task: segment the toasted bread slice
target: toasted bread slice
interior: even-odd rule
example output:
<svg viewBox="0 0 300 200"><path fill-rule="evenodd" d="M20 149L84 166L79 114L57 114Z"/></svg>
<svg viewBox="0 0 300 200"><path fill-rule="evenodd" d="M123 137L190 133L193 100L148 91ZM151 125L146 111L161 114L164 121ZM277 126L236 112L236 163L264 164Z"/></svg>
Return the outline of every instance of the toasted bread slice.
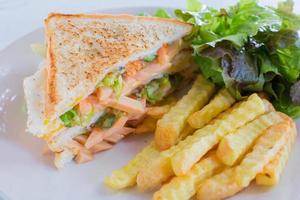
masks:
<svg viewBox="0 0 300 200"><path fill-rule="evenodd" d="M115 70L129 62L138 59L155 52L165 43L170 43L180 38L189 33L191 29L191 25L172 19L165 19L152 17L123 15L81 14L71 15L54 13L49 15L45 21L47 42L48 46L47 53L47 58L49 62L47 81L45 104L45 118L51 121L57 118L84 98L93 92L98 82L109 72Z"/></svg>

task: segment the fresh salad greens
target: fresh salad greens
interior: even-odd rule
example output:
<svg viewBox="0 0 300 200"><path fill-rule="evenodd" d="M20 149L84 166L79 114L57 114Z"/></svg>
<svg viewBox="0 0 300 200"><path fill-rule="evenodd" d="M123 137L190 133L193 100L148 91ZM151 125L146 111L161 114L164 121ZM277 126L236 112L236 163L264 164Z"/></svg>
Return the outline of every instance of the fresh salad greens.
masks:
<svg viewBox="0 0 300 200"><path fill-rule="evenodd" d="M175 9L175 14L177 18L183 21L194 24L193 31L185 39L191 42L191 45L194 50L194 57L202 74L208 79L221 86L225 85L236 97L240 98L252 92L264 92L270 95L271 100L277 110L284 112L295 118L300 116L300 83L299 79L300 69L300 41L299 37L300 21L300 16L293 13L293 1L289 0L279 3L277 8L268 7L260 5L258 1L254 0L240 0L237 4L226 9L216 9L207 7L196 0L187 0L187 11Z"/></svg>
<svg viewBox="0 0 300 200"><path fill-rule="evenodd" d="M157 9L154 15L154 16L162 18L170 18L170 15L167 13L169 12L167 12L163 9Z"/></svg>

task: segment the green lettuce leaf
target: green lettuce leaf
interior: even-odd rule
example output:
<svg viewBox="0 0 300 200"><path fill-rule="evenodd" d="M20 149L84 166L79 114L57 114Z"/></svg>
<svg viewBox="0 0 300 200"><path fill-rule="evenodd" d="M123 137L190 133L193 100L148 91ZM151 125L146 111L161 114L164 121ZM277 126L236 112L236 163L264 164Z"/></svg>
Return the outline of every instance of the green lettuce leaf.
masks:
<svg viewBox="0 0 300 200"><path fill-rule="evenodd" d="M175 10L175 14L178 19L194 24L192 32L184 39L190 42L194 52L194 58L200 70L204 77L219 85L225 85L229 90L233 94L238 98L242 98L250 93L264 91L271 96L271 100L278 109L294 117L299 116L298 94L300 90L298 84L300 72L300 41L299 37L300 21L300 17L292 12L294 3L292 0L279 3L278 8L273 8L260 5L257 0L240 0L237 4L226 9L215 9L207 7L195 0L189 0L187 3L188 11Z"/></svg>
<svg viewBox="0 0 300 200"><path fill-rule="evenodd" d="M202 73L205 78L210 80L215 83L219 85L224 85L224 81L222 75L222 69L219 64L219 60L215 59L209 57L198 55L194 57L196 62L197 63L201 73Z"/></svg>
<svg viewBox="0 0 300 200"><path fill-rule="evenodd" d="M285 0L287 1L279 2L278 7L277 9L274 9L278 15L279 15L282 20L282 28L286 29L295 30L299 30L300 28L300 15L297 15L293 13L294 4L293 0Z"/></svg>
<svg viewBox="0 0 300 200"><path fill-rule="evenodd" d="M100 117L97 121L96 124L97 127L104 128L111 128L115 122L118 118L118 117L115 113L111 112L107 112L105 113L101 116Z"/></svg>
<svg viewBox="0 0 300 200"><path fill-rule="evenodd" d="M186 6L188 11L197 12L203 10L206 6L202 4L197 0L187 0L187 4Z"/></svg>
<svg viewBox="0 0 300 200"><path fill-rule="evenodd" d="M171 83L167 76L162 78L153 80L148 84L145 86L142 92L142 97L146 98L147 101L153 104L154 104L159 101L162 100L165 95L171 88Z"/></svg>
<svg viewBox="0 0 300 200"><path fill-rule="evenodd" d="M166 12L168 11L164 11L166 10L159 8L161 9L157 9L154 15L155 17L166 18L170 18L170 15Z"/></svg>
<svg viewBox="0 0 300 200"><path fill-rule="evenodd" d="M241 51L226 42L224 42L213 48L213 47L205 48L201 53L201 54L196 57L196 61L201 71L205 77L220 85L222 81L225 83L226 87L245 88L250 85L255 85L256 89L258 87L257 83L263 81L263 77L259 78L258 68L256 60L249 54L247 52Z"/></svg>
<svg viewBox="0 0 300 200"><path fill-rule="evenodd" d="M98 84L97 83L97 87L99 87L103 86L112 88L115 93L116 97L119 97L122 91L123 87L123 82L122 75L119 73L111 73L107 75L106 75L104 79Z"/></svg>
<svg viewBox="0 0 300 200"><path fill-rule="evenodd" d="M174 74L176 75L166 75L161 78L153 80L144 87L141 92L141 96L146 99L146 100L152 104L154 104L160 101L170 92L172 88L177 87L177 85L179 85L182 79L181 76Z"/></svg>
<svg viewBox="0 0 300 200"><path fill-rule="evenodd" d="M245 33L249 35L247 36L252 36L256 35L258 31L267 30L271 30L269 31L275 32L279 31L281 27L281 18L277 15L275 11L267 7L259 5L256 0L240 0L236 5L230 8L228 12L229 18L231 20L229 29L225 32L234 33Z"/></svg>
<svg viewBox="0 0 300 200"><path fill-rule="evenodd" d="M276 99L272 102L276 110L280 111L287 114L293 118L297 118L300 117L300 106L293 103L290 97L289 90L290 92L290 85L287 83L282 82L280 83L276 82L278 83L273 83L274 90L278 97L277 99Z"/></svg>
<svg viewBox="0 0 300 200"><path fill-rule="evenodd" d="M151 62L156 59L157 55L153 54L151 55L145 56L143 60L146 62Z"/></svg>
<svg viewBox="0 0 300 200"><path fill-rule="evenodd" d="M80 123L80 118L78 114L74 108L70 110L61 115L60 118L64 125L64 126L69 127L71 127L75 125L79 125Z"/></svg>
<svg viewBox="0 0 300 200"><path fill-rule="evenodd" d="M269 30L275 32L280 30L281 24L281 20L274 10L260 5L254 0L241 0L239 3L227 10L223 9L218 10L206 7L200 4L196 9L187 11L175 10L175 14L178 19L194 24L197 28L190 34L194 35L187 38L192 39L192 43L195 50L199 52L200 51L207 46L214 46L218 43L224 41L230 41L237 46L241 47L246 42L248 37L256 35L259 30ZM191 4L195 2L188 1L188 7Z"/></svg>

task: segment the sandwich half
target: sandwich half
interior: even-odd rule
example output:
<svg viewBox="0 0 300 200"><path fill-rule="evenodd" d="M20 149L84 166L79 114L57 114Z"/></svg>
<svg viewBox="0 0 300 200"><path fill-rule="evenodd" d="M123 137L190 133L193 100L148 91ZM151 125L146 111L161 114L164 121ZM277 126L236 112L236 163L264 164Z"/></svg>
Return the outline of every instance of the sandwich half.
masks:
<svg viewBox="0 0 300 200"><path fill-rule="evenodd" d="M73 14L75 15L53 13L49 15L45 22L47 54L39 71L24 80L24 88L28 114L28 131L46 141L50 150L55 153L55 166L61 169L67 161L71 161L74 157L78 160L87 160L92 157L92 153L110 148L113 142L134 131L136 124L142 120L149 105L154 105L162 100L178 87L192 79L194 70L190 47L182 40L192 29L191 25L176 20L142 16L89 14Z"/></svg>

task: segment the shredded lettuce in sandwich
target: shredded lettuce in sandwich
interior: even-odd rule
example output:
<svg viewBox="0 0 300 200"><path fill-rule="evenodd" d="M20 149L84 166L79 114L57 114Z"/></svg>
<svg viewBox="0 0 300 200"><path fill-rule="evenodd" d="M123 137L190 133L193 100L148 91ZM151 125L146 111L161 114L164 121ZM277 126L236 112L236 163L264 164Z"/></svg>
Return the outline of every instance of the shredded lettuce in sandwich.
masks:
<svg viewBox="0 0 300 200"><path fill-rule="evenodd" d="M177 75L164 75L162 78L156 79L153 80L144 87L141 92L141 97L146 99L146 100L152 104L154 104L160 101L167 95L168 95L171 90L178 85L182 78L180 75L176 74Z"/></svg>
<svg viewBox="0 0 300 200"><path fill-rule="evenodd" d="M62 121L65 127L72 127L76 125L80 125L81 121L80 122L80 118L76 110L74 108L72 109L71 109L60 116L61 121Z"/></svg>
<svg viewBox="0 0 300 200"><path fill-rule="evenodd" d="M103 129L111 128L117 120L118 119L123 115L123 112L115 110L108 109L103 115L102 114L96 122L95 125L96 127L105 128Z"/></svg>
<svg viewBox="0 0 300 200"><path fill-rule="evenodd" d="M156 54L152 54L152 55L145 56L143 60L146 62L151 62L156 59L157 55Z"/></svg>
<svg viewBox="0 0 300 200"><path fill-rule="evenodd" d="M123 82L122 75L119 73L111 73L107 75L106 75L104 79L96 86L99 87L103 86L112 88L115 93L116 97L119 97L122 91L123 87Z"/></svg>
<svg viewBox="0 0 300 200"><path fill-rule="evenodd" d="M117 119L117 116L113 113L106 113L100 117L96 123L97 126L103 128L111 128L114 123Z"/></svg>
<svg viewBox="0 0 300 200"><path fill-rule="evenodd" d="M264 92L270 95L273 104L277 110L284 112L294 118L300 117L300 102L299 98L300 88L300 41L299 37L300 21L300 16L293 13L293 8L294 2L289 0L279 3L277 8L268 7L260 5L257 0L240 0L237 4L226 9L223 8L219 10L207 7L196 0L188 0L187 11L178 9L174 11L177 18L183 21L194 24L193 31L184 39L190 42L194 52L194 57L202 74L208 79L221 86L226 86L237 98L242 98L252 92Z"/></svg>

